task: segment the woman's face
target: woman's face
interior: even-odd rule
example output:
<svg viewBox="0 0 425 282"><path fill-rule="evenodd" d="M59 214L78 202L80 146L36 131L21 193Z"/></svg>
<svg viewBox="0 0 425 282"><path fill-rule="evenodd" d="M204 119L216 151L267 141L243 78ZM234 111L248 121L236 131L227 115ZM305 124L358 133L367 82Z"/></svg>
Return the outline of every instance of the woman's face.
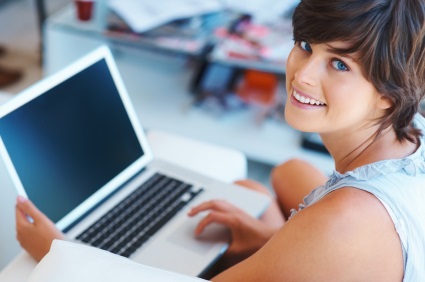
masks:
<svg viewBox="0 0 425 282"><path fill-rule="evenodd" d="M390 106L389 102L381 97L373 85L364 78L360 65L355 61L355 54L342 56L333 53L331 47L346 47L344 43L336 42L325 44L311 44L301 41L296 43L290 54L287 62L286 85L288 97L285 109L285 116L287 123L296 129L307 132L329 133L336 132L346 133L357 130L374 122L374 119L382 115L384 109Z"/></svg>

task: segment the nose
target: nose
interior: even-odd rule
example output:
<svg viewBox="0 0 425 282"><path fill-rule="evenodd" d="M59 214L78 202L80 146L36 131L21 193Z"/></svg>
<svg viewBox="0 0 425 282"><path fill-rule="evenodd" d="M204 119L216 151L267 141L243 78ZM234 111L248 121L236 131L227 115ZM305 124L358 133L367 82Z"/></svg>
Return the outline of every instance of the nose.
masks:
<svg viewBox="0 0 425 282"><path fill-rule="evenodd" d="M304 85L315 86L318 84L319 77L323 70L322 69L322 65L319 59L311 55L311 56L302 60L298 63L298 67L295 73L295 79L300 85Z"/></svg>

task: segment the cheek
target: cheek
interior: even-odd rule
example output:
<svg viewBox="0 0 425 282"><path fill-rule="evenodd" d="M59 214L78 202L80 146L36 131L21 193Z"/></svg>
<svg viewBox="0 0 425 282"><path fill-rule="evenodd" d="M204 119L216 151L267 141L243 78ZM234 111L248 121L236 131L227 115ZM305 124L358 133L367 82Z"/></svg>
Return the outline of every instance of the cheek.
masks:
<svg viewBox="0 0 425 282"><path fill-rule="evenodd" d="M329 82L324 84L327 88L323 90L326 93L329 112L331 114L342 118L355 116L364 117L370 115L374 108L373 97L373 93L359 81L351 81L342 79L335 83Z"/></svg>

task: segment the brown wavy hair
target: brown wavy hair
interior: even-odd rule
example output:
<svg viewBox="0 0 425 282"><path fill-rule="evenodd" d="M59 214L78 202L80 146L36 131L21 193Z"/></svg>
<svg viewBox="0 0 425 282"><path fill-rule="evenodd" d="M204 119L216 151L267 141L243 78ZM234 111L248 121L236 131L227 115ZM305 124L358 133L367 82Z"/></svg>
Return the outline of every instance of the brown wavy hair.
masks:
<svg viewBox="0 0 425 282"><path fill-rule="evenodd" d="M425 93L425 0L302 0L294 12L293 18L294 36L294 41L305 41L311 44L317 44L338 41L349 43L349 47L342 49L333 49L335 53L342 55L356 52L365 78L372 83L379 93L390 100L392 104L383 117L379 119L380 125L377 136L385 129L391 126L394 128L397 138L401 142L407 140L415 143L421 132L412 125L413 118L419 109L419 104Z"/></svg>

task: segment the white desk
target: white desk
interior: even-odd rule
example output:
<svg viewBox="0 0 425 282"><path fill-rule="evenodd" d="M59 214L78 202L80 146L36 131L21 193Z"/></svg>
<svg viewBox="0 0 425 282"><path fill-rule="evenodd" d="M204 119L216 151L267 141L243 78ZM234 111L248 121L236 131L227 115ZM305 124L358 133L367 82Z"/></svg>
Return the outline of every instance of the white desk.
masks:
<svg viewBox="0 0 425 282"><path fill-rule="evenodd" d="M210 116L201 110L190 106L193 98L188 89L194 70L188 66L185 58L145 51L113 42L104 37L101 31L95 23L84 23L76 21L74 7L70 5L47 19L44 32L45 52L45 73L49 74L62 68L84 54L103 44L108 44L112 50L125 84L140 116L141 122L145 128L153 128L171 132L242 151L250 159L274 165L295 157L306 159L322 169L328 173L333 169L333 162L331 158L325 155L300 148L300 133L292 129L285 124L276 121L268 120L260 124L255 120L256 114L252 111L246 111L232 114L219 120Z"/></svg>

